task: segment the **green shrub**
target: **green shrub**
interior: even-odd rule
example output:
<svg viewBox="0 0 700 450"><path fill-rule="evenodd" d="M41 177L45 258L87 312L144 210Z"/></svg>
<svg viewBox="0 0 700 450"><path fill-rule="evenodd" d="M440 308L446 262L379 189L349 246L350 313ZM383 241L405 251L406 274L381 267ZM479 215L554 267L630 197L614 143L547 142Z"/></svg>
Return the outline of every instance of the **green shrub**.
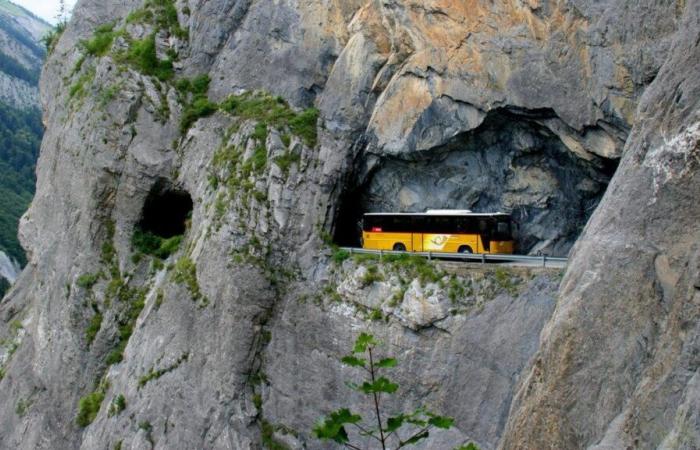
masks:
<svg viewBox="0 0 700 450"><path fill-rule="evenodd" d="M274 438L275 426L271 424L265 420L261 420L261 438L263 447L269 450L291 450L288 446Z"/></svg>
<svg viewBox="0 0 700 450"><path fill-rule="evenodd" d="M156 34L154 33L142 39L132 42L130 48L123 57L124 62L128 63L137 70L145 75L154 76L161 81L166 81L172 78L174 74L172 64L172 60L168 59L164 60L159 60L156 52Z"/></svg>
<svg viewBox="0 0 700 450"><path fill-rule="evenodd" d="M118 33L114 32L114 23L109 23L96 28L94 35L91 39L81 41L81 45L83 46L87 53L93 56L104 56L111 48L113 42Z"/></svg>
<svg viewBox="0 0 700 450"><path fill-rule="evenodd" d="M379 271L377 266L371 265L366 268L366 272L360 281L364 287L368 286L376 282L383 281L384 277Z"/></svg>
<svg viewBox="0 0 700 450"><path fill-rule="evenodd" d="M285 133L280 136L280 139L283 144L288 149L291 143L291 137L289 134Z"/></svg>
<svg viewBox="0 0 700 450"><path fill-rule="evenodd" d="M198 94L205 95L209 88L211 80L209 74L203 74L195 77L191 82L191 87L190 91L194 94Z"/></svg>
<svg viewBox="0 0 700 450"><path fill-rule="evenodd" d="M331 257L332 261L336 264L340 265L341 264L345 261L350 258L351 255L349 251L338 248L336 248L333 253Z"/></svg>
<svg viewBox="0 0 700 450"><path fill-rule="evenodd" d="M122 84L113 84L99 93L98 99L99 101L99 105L104 108L106 106L113 100L122 88Z"/></svg>
<svg viewBox="0 0 700 450"><path fill-rule="evenodd" d="M100 409L105 396L105 392L102 386L95 391L83 397L79 400L78 411L76 422L80 427L86 427L92 423L96 417Z"/></svg>
<svg viewBox="0 0 700 450"><path fill-rule="evenodd" d="M89 69L82 75L78 79L71 87L69 91L69 97L72 99L80 99L84 98L87 93L88 86L93 83L96 73L95 67Z"/></svg>
<svg viewBox="0 0 700 450"><path fill-rule="evenodd" d="M165 259L172 254L178 250L181 243L183 239L183 235L178 235L170 238L164 239L155 255L162 259Z"/></svg>
<svg viewBox="0 0 700 450"><path fill-rule="evenodd" d="M79 276L76 282L77 286L85 289L89 289L93 287L97 282L99 278L99 274L84 274Z"/></svg>
<svg viewBox="0 0 700 450"><path fill-rule="evenodd" d="M263 146L258 146L254 151L252 156L250 160L252 164L253 170L257 173L261 172L265 168L267 164L267 149Z"/></svg>
<svg viewBox="0 0 700 450"><path fill-rule="evenodd" d="M196 96L193 101L185 106L180 124L180 131L184 134L195 122L201 118L210 116L218 110L218 105L210 101L207 97L201 96Z"/></svg>
<svg viewBox="0 0 700 450"><path fill-rule="evenodd" d="M149 255L155 256L161 259L166 259L178 250L183 239L182 235L174 236L170 238L163 238L147 231L144 231L137 227L134 231L132 238L132 245L134 249L141 253Z"/></svg>
<svg viewBox="0 0 700 450"><path fill-rule="evenodd" d="M309 108L292 118L289 122L289 126L293 134L298 136L303 139L308 146L315 147L317 143L317 126L319 115L319 111L314 108Z"/></svg>
<svg viewBox="0 0 700 450"><path fill-rule="evenodd" d="M16 405L15 411L16 413L20 418L25 416L28 411L28 410L31 405L31 400L20 399L19 400Z"/></svg>
<svg viewBox="0 0 700 450"><path fill-rule="evenodd" d="M262 122L255 124L254 130L251 136L251 138L255 139L264 144L267 138L268 134L268 129L266 124Z"/></svg>
<svg viewBox="0 0 700 450"><path fill-rule="evenodd" d="M310 108L299 113L295 113L281 97L274 97L264 93L244 93L244 94L231 96L221 104L221 109L243 119L254 120L279 129L288 127L292 133L300 137L309 146L315 146L317 141L317 123L319 112L314 108Z"/></svg>
<svg viewBox="0 0 700 450"><path fill-rule="evenodd" d="M438 269L433 262L419 256L406 254L388 255L384 256L384 261L392 265L397 270L402 270L412 277L418 278L422 284L431 283L437 283L445 276L444 272Z"/></svg>
<svg viewBox="0 0 700 450"><path fill-rule="evenodd" d="M514 281L511 273L506 269L499 267L494 272L494 278L496 283L499 288L506 290L509 294L514 295L517 293L517 285Z"/></svg>
<svg viewBox="0 0 700 450"><path fill-rule="evenodd" d="M456 303L459 299L465 297L466 291L464 284L459 281L453 274L450 278L448 285L448 296L452 303Z"/></svg>
<svg viewBox="0 0 700 450"><path fill-rule="evenodd" d="M108 354L105 362L108 366L122 361L124 351L133 332L133 329L137 319L145 306L145 301L147 289L130 288L123 280L117 279L109 283L112 287L111 292L106 293L107 298L115 297L126 307L119 316L118 327L119 335L112 351Z"/></svg>
<svg viewBox="0 0 700 450"><path fill-rule="evenodd" d="M92 317L86 330L85 336L88 346L90 346L94 340L98 332L100 331L103 319L103 315L98 312Z"/></svg>
<svg viewBox="0 0 700 450"><path fill-rule="evenodd" d="M126 19L127 24L148 22L152 21L154 16L152 11L142 8L131 12Z"/></svg>
<svg viewBox="0 0 700 450"><path fill-rule="evenodd" d="M41 38L41 42L45 45L47 53L50 54L52 53L60 38L64 32L67 26L67 21L61 21L51 30L45 35Z"/></svg>
<svg viewBox="0 0 700 450"><path fill-rule="evenodd" d="M187 39L188 34L186 30L181 27L178 20L177 11L174 0L147 0L142 8L134 11L127 16L126 23L148 23L153 24L158 30L165 30L178 37L183 39Z"/></svg>
<svg viewBox="0 0 700 450"><path fill-rule="evenodd" d="M155 25L161 29L168 30L173 34L181 38L186 38L187 34L186 30L182 29L179 23L177 11L174 0L146 0L145 7L153 10L155 14Z"/></svg>
<svg viewBox="0 0 700 450"><path fill-rule="evenodd" d="M287 175L291 166L296 163L300 162L300 156L292 151L286 151L283 155L279 156L274 159L274 163L280 168L285 175Z"/></svg>
<svg viewBox="0 0 700 450"><path fill-rule="evenodd" d="M197 279L197 271L196 266L190 258L186 257L182 257L177 262L174 268L173 279L176 283L185 285L190 293L194 301L202 300L202 294Z"/></svg>
<svg viewBox="0 0 700 450"><path fill-rule="evenodd" d="M384 319L384 316L381 310L377 309L372 309L369 315L369 320L375 321L379 321Z"/></svg>
<svg viewBox="0 0 700 450"><path fill-rule="evenodd" d="M373 254L354 254L352 257L354 262L357 264L363 264L369 262L375 262L379 261L379 255Z"/></svg>
<svg viewBox="0 0 700 450"><path fill-rule="evenodd" d="M110 405L108 413L109 416L112 417L121 413L126 407L126 401L124 395L120 394L113 399Z"/></svg>
<svg viewBox="0 0 700 450"><path fill-rule="evenodd" d="M260 411L262 407L262 396L259 394L254 394L252 400L256 410Z"/></svg>

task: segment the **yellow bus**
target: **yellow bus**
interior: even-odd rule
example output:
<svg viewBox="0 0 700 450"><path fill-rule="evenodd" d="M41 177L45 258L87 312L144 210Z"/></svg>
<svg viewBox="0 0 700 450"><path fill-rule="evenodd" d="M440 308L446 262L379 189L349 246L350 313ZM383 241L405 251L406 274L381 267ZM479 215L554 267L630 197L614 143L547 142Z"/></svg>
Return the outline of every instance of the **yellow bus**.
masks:
<svg viewBox="0 0 700 450"><path fill-rule="evenodd" d="M474 213L468 210L429 210L424 213L368 213L363 216L362 247L366 249L419 252L513 254L514 242L512 235L512 221L510 215L503 213Z"/></svg>

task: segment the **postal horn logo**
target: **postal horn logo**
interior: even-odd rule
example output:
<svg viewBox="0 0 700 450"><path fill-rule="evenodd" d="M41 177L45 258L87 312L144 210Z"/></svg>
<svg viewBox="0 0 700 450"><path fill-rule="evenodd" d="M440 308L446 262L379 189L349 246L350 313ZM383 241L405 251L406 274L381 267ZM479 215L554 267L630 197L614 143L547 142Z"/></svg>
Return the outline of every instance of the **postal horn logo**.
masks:
<svg viewBox="0 0 700 450"><path fill-rule="evenodd" d="M443 246L447 241L449 237L444 235L437 235L431 238L431 243L437 246Z"/></svg>

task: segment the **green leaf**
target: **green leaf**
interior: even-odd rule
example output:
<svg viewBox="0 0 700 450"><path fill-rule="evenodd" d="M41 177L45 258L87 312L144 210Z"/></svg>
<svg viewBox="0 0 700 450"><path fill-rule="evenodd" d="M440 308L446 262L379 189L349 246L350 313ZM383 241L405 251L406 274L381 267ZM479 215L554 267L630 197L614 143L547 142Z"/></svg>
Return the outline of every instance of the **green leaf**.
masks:
<svg viewBox="0 0 700 450"><path fill-rule="evenodd" d="M366 360L349 355L342 358L341 362L349 366L356 367L361 367L365 368Z"/></svg>
<svg viewBox="0 0 700 450"><path fill-rule="evenodd" d="M402 446L415 444L420 441L429 437L429 433L428 431L424 431L413 436L407 440L400 442Z"/></svg>
<svg viewBox="0 0 700 450"><path fill-rule="evenodd" d="M428 421L429 424L437 428L444 429L448 429L452 427L454 423L454 419L449 417L439 416L435 416L433 415Z"/></svg>
<svg viewBox="0 0 700 450"><path fill-rule="evenodd" d="M394 358L386 358L379 361L376 365L376 367L381 368L391 368L396 366L398 361Z"/></svg>
<svg viewBox="0 0 700 450"><path fill-rule="evenodd" d="M364 353L368 347L373 347L377 345L376 341L372 335L365 333L361 333L357 339L354 346L353 353Z"/></svg>
<svg viewBox="0 0 700 450"><path fill-rule="evenodd" d="M360 422L362 420L361 416L352 413L347 409L345 408L331 413L327 418L319 423L317 423L313 430L314 435L321 440L331 440L341 444L349 442L347 432L344 427L345 424L351 424Z"/></svg>
<svg viewBox="0 0 700 450"><path fill-rule="evenodd" d="M459 447L457 447L453 450L480 450L478 446L476 444L472 443L467 443L469 444L464 444Z"/></svg>
<svg viewBox="0 0 700 450"><path fill-rule="evenodd" d="M403 426L405 420L405 416L403 414L398 416L388 418L387 422L387 426L385 430L384 430L386 434L393 432L397 430L402 426Z"/></svg>
<svg viewBox="0 0 700 450"><path fill-rule="evenodd" d="M392 382L385 377L381 377L372 383L368 382L363 383L360 387L360 390L366 394L379 393L383 393L392 394L396 392L399 386L398 384Z"/></svg>

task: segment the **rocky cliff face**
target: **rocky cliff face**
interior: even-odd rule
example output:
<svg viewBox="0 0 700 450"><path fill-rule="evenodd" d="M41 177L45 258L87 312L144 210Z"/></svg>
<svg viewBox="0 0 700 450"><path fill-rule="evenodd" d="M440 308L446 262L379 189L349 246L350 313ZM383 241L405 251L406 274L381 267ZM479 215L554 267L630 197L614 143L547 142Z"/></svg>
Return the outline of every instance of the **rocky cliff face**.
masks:
<svg viewBox="0 0 700 450"><path fill-rule="evenodd" d="M31 262L2 304L2 391L0 441L9 448L259 448L275 444L295 448L325 448L308 434L316 417L340 405L364 406L344 390L343 381L353 374L336 361L359 331L371 330L400 358L401 407L427 405L457 418L454 430L433 436L422 448L445 448L471 440L486 448L657 448L697 447L697 235L697 104L698 2L410 2L270 2L266 1L106 2L83 0L47 64L41 81L47 131L39 164L37 196L22 223L21 236ZM555 300L559 274L476 269L451 273L449 268L333 258L325 241L351 239L358 212L383 208L421 209L425 206L512 210L520 223L522 250L566 253L588 220Z"/></svg>

